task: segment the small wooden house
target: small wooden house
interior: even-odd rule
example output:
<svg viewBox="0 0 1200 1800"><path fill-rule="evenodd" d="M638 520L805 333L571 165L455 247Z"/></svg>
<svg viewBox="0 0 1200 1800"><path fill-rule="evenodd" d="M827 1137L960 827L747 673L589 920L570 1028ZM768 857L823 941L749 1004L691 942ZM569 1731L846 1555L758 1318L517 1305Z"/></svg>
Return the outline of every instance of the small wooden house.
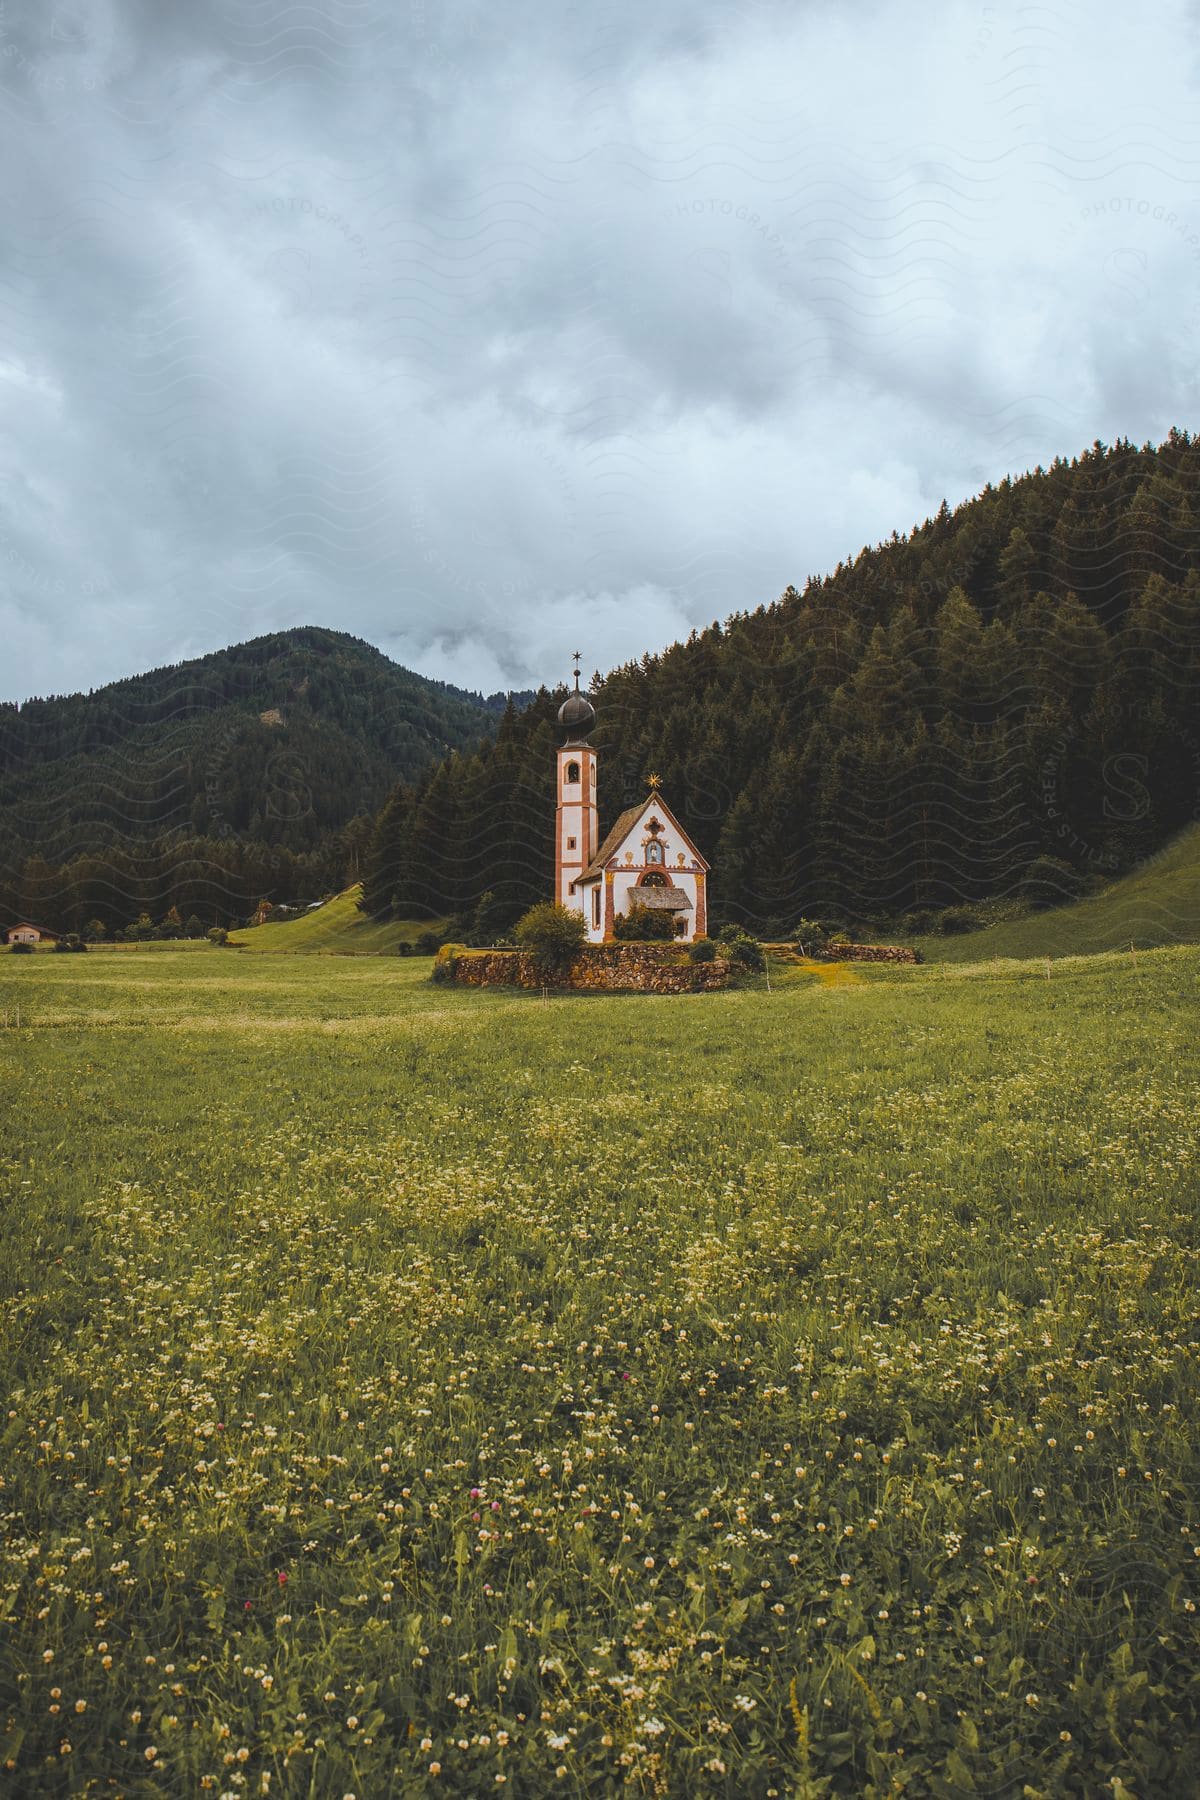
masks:
<svg viewBox="0 0 1200 1800"><path fill-rule="evenodd" d="M57 934L26 921L9 928L6 934L6 941L10 945L18 943L33 945L44 943L53 943L57 941Z"/></svg>

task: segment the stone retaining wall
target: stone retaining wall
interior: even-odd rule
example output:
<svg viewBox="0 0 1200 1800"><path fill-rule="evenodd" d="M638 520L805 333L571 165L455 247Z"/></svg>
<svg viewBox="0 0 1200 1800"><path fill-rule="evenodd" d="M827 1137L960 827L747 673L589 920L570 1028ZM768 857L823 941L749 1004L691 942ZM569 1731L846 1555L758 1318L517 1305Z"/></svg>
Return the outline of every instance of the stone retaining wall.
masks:
<svg viewBox="0 0 1200 1800"><path fill-rule="evenodd" d="M725 987L729 982L730 966L722 961L692 964L673 946L625 944L585 945L562 977L547 983L528 953L515 950L483 950L462 952L453 964L453 981L467 985L502 985L538 989L544 986L582 991L624 991L658 993L706 991Z"/></svg>

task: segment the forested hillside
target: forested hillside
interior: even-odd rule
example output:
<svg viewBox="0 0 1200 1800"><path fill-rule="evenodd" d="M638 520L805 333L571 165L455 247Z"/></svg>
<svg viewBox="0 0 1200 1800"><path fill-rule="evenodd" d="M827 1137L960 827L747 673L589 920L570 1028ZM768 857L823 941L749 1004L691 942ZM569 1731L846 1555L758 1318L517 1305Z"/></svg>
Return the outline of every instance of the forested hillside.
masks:
<svg viewBox="0 0 1200 1800"><path fill-rule="evenodd" d="M311 626L273 635L81 695L0 705L0 911L76 931L96 916L112 927L147 909L155 918L171 904L208 922L244 915L262 895L289 901L308 899L353 877L371 818L398 777L411 780L454 748L473 745L494 725L495 703L410 673L363 641Z"/></svg>
<svg viewBox="0 0 1200 1800"><path fill-rule="evenodd" d="M602 831L657 771L669 800L712 862L715 912L781 931L802 913L881 923L917 910L1028 892L1045 903L1130 867L1196 814L1200 783L1200 442L1176 431L1161 446L1105 445L999 485L872 550L756 612L734 616L669 650L595 678ZM551 891L556 696L542 692L523 713L509 709L485 752L452 755L418 781L396 788L378 820L366 870L365 905L376 914L467 913L486 891L509 914Z"/></svg>

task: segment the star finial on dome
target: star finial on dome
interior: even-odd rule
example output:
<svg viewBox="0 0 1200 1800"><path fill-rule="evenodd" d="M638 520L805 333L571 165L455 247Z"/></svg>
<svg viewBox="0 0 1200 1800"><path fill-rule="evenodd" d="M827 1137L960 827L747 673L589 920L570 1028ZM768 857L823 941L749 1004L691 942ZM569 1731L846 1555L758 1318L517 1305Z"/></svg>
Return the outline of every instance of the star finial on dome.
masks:
<svg viewBox="0 0 1200 1800"><path fill-rule="evenodd" d="M653 773L648 776L648 786L653 791L658 791L662 784L660 775Z"/></svg>

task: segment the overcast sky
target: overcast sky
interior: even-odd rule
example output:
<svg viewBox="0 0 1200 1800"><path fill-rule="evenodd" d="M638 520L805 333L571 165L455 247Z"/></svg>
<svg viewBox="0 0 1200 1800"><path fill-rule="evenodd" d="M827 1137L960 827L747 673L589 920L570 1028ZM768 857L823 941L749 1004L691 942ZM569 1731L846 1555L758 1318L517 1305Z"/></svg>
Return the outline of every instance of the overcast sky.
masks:
<svg viewBox="0 0 1200 1800"><path fill-rule="evenodd" d="M0 698L67 692L302 622L350 630L418 671L487 690L562 679L577 645L587 669L610 666L779 592L1002 476L1123 434L1139 440L1196 424L1200 321L1200 39L1192 6L1164 0L1145 13L1114 0L1007 6L676 0L517 4L445 0L0 0Z"/></svg>

